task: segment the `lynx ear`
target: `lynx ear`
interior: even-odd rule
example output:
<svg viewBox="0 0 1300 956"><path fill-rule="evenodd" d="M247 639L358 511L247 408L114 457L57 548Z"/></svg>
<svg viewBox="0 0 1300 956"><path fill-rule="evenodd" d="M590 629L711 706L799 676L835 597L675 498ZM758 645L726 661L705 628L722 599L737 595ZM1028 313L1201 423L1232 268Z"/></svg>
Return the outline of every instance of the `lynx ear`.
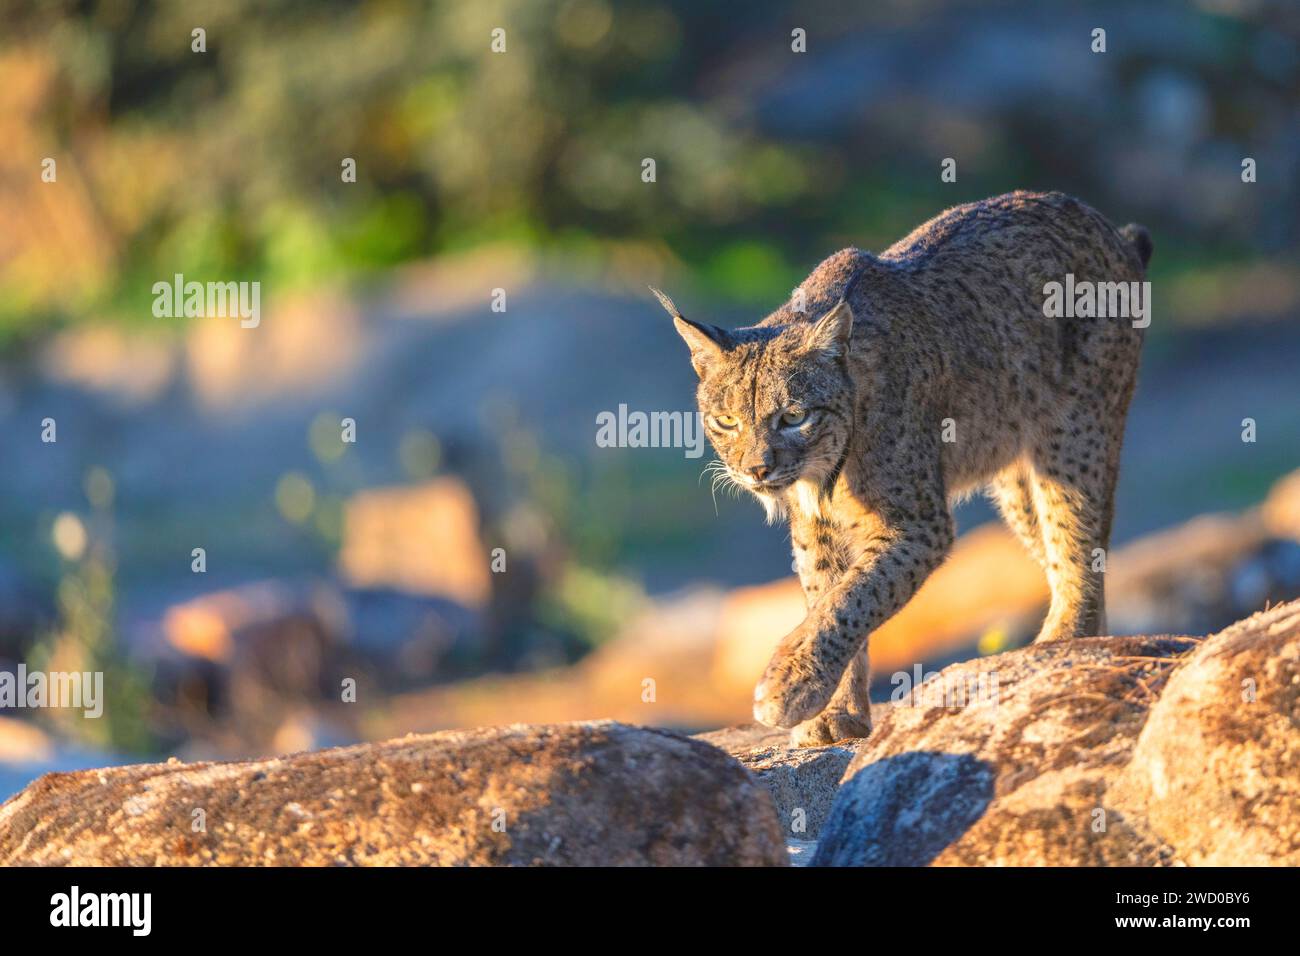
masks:
<svg viewBox="0 0 1300 956"><path fill-rule="evenodd" d="M839 357L847 354L854 321L853 312L846 299L841 299L834 307L818 320L809 330L806 337L804 349L808 352L818 352L829 357Z"/></svg>
<svg viewBox="0 0 1300 956"><path fill-rule="evenodd" d="M698 374L703 375L705 368L721 356L728 343L728 338L725 331L717 327L702 323L697 323L684 318L669 297L654 287L649 287L669 314L673 316L675 328L690 347L692 363Z"/></svg>

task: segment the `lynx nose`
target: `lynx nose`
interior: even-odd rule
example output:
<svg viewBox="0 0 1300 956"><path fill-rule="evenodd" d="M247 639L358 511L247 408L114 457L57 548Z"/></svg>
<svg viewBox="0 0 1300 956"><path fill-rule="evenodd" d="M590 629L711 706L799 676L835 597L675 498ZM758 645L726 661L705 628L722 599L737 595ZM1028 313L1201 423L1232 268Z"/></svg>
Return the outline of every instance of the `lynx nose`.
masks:
<svg viewBox="0 0 1300 956"><path fill-rule="evenodd" d="M770 473L770 469L767 465L761 464L748 467L748 472L755 481L763 481Z"/></svg>

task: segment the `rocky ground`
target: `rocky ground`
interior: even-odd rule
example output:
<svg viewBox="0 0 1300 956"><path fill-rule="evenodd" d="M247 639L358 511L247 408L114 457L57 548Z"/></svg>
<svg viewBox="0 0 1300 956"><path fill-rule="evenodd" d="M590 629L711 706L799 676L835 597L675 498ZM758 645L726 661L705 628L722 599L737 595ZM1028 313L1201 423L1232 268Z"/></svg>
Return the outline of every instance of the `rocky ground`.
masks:
<svg viewBox="0 0 1300 956"><path fill-rule="evenodd" d="M146 765L45 775L0 807L0 864L491 865L784 865L790 860L822 866L907 865L1297 865L1300 852L1300 601L1264 611L1209 637L1108 637L1029 647L947 667L898 701L877 708L872 738L825 748L791 750L783 735L752 726L692 737L605 721L451 731L250 762Z"/></svg>

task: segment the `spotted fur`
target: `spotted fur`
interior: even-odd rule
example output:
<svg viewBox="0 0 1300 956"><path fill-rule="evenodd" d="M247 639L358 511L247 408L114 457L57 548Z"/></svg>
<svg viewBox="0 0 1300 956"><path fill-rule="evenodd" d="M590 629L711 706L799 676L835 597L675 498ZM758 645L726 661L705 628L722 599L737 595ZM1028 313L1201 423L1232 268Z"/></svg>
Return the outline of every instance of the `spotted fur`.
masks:
<svg viewBox="0 0 1300 956"><path fill-rule="evenodd" d="M1039 641L1096 635L1105 628L1103 581L1095 555L1108 547L1120 448L1144 333L1127 318L1049 318L1044 315L1044 286L1072 272L1078 282L1142 281L1151 251L1150 237L1137 225L1117 230L1093 209L1061 193L1017 192L949 209L879 255L846 248L823 261L781 307L755 326L728 331L686 319L661 292L699 375L697 400L725 475L762 501L770 520L786 517L808 609L805 621L782 641L755 690L754 714L765 725L793 728L796 743L813 744L869 734L867 637L906 603L948 553L955 533L950 505L957 497L986 486L1010 526L1046 571L1053 597Z"/></svg>

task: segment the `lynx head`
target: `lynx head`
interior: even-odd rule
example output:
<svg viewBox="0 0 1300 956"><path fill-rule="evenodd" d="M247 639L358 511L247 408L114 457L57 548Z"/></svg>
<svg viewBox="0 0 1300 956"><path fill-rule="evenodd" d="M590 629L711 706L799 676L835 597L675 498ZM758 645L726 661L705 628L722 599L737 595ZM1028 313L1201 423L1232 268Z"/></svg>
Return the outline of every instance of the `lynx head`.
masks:
<svg viewBox="0 0 1300 956"><path fill-rule="evenodd" d="M844 299L815 321L727 330L685 319L666 295L652 289L673 318L678 332L690 347L691 361L699 377L697 400L707 433L721 464L721 472L738 486L754 493L767 509L769 522L780 515L792 492L805 510L815 509L842 462L851 427L854 389L846 365L854 315Z"/></svg>

